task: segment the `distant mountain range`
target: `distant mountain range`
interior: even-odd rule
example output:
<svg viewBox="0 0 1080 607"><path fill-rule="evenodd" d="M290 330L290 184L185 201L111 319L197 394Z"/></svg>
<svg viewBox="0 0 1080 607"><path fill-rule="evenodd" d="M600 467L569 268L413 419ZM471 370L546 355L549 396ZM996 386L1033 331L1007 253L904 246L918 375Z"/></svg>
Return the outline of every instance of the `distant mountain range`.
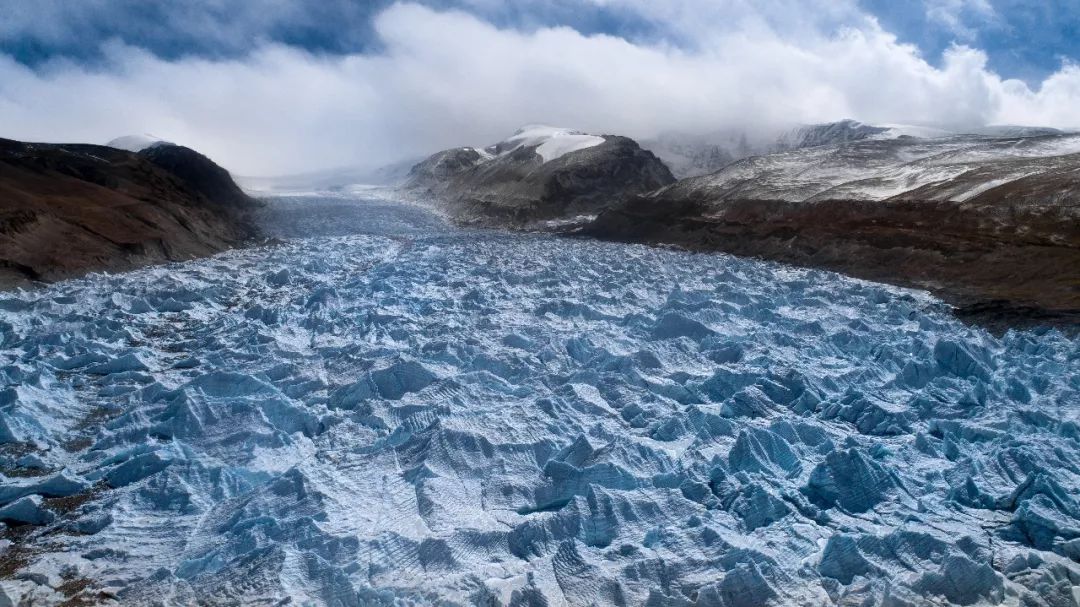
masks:
<svg viewBox="0 0 1080 607"><path fill-rule="evenodd" d="M799 126L772 134L735 129L705 133L687 133L669 132L655 138L639 141L640 147L655 154L678 179L713 173L741 159L807 148L825 146L856 141L913 137L923 139L936 139L970 135L989 137L1028 137L1061 134L1057 129L1040 127L994 126L955 131L908 125L869 125L853 120L843 120L837 122ZM345 192L364 186L394 187L406 183L412 168L425 159L420 157L413 157L375 168L348 166L311 172L271 177L237 176L236 180L245 190L258 195L291 194L303 192ZM151 135L121 137L108 145L137 152L162 141ZM536 125L527 125L518 130L530 137L543 136L544 131L561 133L559 139L563 143L575 133L588 137L573 129ZM479 150L492 149L500 144L494 145Z"/></svg>
<svg viewBox="0 0 1080 607"><path fill-rule="evenodd" d="M674 182L674 176L657 157L626 137L586 134L575 130L530 124L503 141L482 149L463 147L439 152L412 168L404 189L417 197L438 201L451 216L463 223L512 226L520 228L543 227L545 221L563 225L566 221L587 220L619 198L651 191Z"/></svg>
<svg viewBox="0 0 1080 607"><path fill-rule="evenodd" d="M742 159L709 174L682 180L663 195L704 196L713 201L737 199L779 200L801 202L831 199L854 200L885 200L894 198L964 202L980 196L985 199L1000 195L993 192L1021 179L1029 184L1040 179L1047 179L1076 168L1076 154L1080 153L1080 135L1055 134L1024 137L993 137L981 135L955 135L931 139L904 136L889 138L877 136L823 145L795 147L791 150Z"/></svg>
<svg viewBox="0 0 1080 607"><path fill-rule="evenodd" d="M523 185L543 182L553 171L591 173L599 202L592 210L611 208L618 200L637 195L653 198L696 197L718 202L729 200L779 200L789 202L832 200L881 201L891 199L961 202L990 199L1019 187L1026 191L1036 182L1054 181L1073 170L1080 150L1080 135L1033 127L986 127L966 134L902 125L871 126L847 119L841 122L799 127L786 132L770 142L753 144L743 135L706 145L703 138L668 137L662 146L652 141L640 146L626 137L586 134L576 130L534 125L524 127L506 140L484 148L463 147L442 151L415 165L405 177L406 190L427 190L437 201L491 198L491 205L516 205L509 199L523 197L536 204L549 201L540 214L563 216L565 198L573 196L565 185L549 192L532 189L525 195ZM720 166L699 175L675 180L668 177L655 160L659 159L676 176L689 168L671 160L672 149L682 154L678 160L694 159L695 173L712 163ZM620 165L609 152L616 147L623 150ZM625 165L631 159L639 164Z"/></svg>
<svg viewBox="0 0 1080 607"><path fill-rule="evenodd" d="M666 133L656 138L642 141L641 145L661 158L678 178L692 177L712 173L745 158L802 149L868 140L883 140L911 137L922 139L939 139L969 135L989 137L1027 137L1062 134L1060 130L1042 127L992 126L960 130L947 130L929 127L896 124L870 125L853 120L843 120L837 122L799 126L773 135L763 134L736 129L706 133Z"/></svg>

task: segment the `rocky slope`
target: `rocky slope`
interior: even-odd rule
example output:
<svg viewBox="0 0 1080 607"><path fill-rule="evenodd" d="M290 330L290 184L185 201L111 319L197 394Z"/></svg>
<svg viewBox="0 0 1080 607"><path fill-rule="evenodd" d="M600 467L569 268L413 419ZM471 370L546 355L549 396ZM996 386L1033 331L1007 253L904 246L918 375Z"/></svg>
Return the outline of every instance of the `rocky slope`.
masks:
<svg viewBox="0 0 1080 607"><path fill-rule="evenodd" d="M902 138L935 139L958 138L974 136L1006 138L1019 138L1064 134L1053 128L998 125L967 129L963 133L928 127L896 124L869 125L858 121L848 119L835 122L795 126L785 129L731 129L708 133L689 133L669 132L653 139L642 141L641 146L656 154L672 171L677 178L696 177L716 172L742 159L823 146L832 146L859 141L897 140Z"/></svg>
<svg viewBox="0 0 1080 607"><path fill-rule="evenodd" d="M672 183L675 177L655 155L642 149L632 139L616 136L594 136L566 129L530 125L518 131L513 137L484 149L456 148L438 153L413 167L405 187L416 196L438 200L454 219L462 223L524 228L589 218L624 196L644 193Z"/></svg>
<svg viewBox="0 0 1080 607"><path fill-rule="evenodd" d="M61 279L96 270L120 270L157 262L186 259L215 253L254 236L254 230L245 220L245 213L256 204L235 185L227 172L207 158L185 147L163 143L134 152L106 146L41 144L0 140L0 286Z"/></svg>
<svg viewBox="0 0 1080 607"><path fill-rule="evenodd" d="M1019 314L1076 321L1080 302L1080 136L1059 134L1030 137L957 136L934 139L907 137L858 141L745 159L710 175L688 179L644 196L625 201L601 214L585 233L607 238L681 245L696 249L717 250L842 271L855 276L929 289L982 318L1002 316L1012 322Z"/></svg>
<svg viewBox="0 0 1080 607"><path fill-rule="evenodd" d="M869 125L850 119L830 123L796 126L788 129L771 132L767 130L752 131L733 129L708 133L686 133L670 132L642 142L642 147L656 154L672 171L675 176L680 179L705 175L719 170L741 159L780 152L875 138L886 139L898 137L905 132L903 128Z"/></svg>

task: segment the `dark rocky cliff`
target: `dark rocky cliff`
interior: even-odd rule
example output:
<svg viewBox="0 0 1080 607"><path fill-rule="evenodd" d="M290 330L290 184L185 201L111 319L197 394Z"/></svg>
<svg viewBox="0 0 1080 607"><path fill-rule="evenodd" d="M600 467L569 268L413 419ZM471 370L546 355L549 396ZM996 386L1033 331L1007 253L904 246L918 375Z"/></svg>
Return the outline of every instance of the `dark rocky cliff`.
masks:
<svg viewBox="0 0 1080 607"><path fill-rule="evenodd" d="M191 149L173 145L160 145L135 153L104 146L25 143L0 139L0 285L57 280L96 270L123 270L151 263L178 260L212 254L238 244L256 235L245 214L257 204L239 189L225 170Z"/></svg>
<svg viewBox="0 0 1080 607"><path fill-rule="evenodd" d="M154 145L137 154L178 177L189 188L214 205L242 209L249 207L253 202L233 180L230 173L205 156L187 147L176 145Z"/></svg>

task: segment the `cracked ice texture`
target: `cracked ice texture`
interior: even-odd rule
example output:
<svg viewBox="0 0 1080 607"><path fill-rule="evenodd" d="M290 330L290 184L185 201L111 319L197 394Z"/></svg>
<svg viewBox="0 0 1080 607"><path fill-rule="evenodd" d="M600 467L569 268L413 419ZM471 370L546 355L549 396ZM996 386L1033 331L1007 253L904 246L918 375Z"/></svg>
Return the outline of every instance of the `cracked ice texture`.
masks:
<svg viewBox="0 0 1080 607"><path fill-rule="evenodd" d="M127 604L279 600L335 604L647 605L870 604L1077 604L1080 564L1080 345L1057 331L1011 332L1000 338L960 324L935 301L919 293L751 260L539 236L455 231L419 211L380 203L308 199L278 201L272 208L287 243L188 263L62 283L37 292L0 295L2 350L0 424L4 469L31 466L39 475L2 480L0 515L41 526L24 541L36 547L20 580L2 580L8 595L55 600L60 571L76 571ZM87 495L92 499L55 516L42 498Z"/></svg>

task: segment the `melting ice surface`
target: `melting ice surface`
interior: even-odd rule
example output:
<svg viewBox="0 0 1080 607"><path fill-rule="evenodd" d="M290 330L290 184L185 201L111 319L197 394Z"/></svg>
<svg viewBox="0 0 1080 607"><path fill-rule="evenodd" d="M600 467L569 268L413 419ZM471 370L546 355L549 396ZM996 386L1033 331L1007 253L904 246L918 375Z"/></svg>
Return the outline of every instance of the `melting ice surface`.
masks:
<svg viewBox="0 0 1080 607"><path fill-rule="evenodd" d="M1080 354L1077 341L1054 331L1011 332L1000 338L961 324L924 294L751 260L541 236L453 230L421 211L379 202L307 199L278 200L269 213L286 241L276 246L230 252L211 259L62 283L41 291L0 294L2 353L0 515L10 524L0 543L0 582L8 598L56 602L76 591L126 604L215 603L545 605L973 604L1072 605L1080 599Z"/></svg>

